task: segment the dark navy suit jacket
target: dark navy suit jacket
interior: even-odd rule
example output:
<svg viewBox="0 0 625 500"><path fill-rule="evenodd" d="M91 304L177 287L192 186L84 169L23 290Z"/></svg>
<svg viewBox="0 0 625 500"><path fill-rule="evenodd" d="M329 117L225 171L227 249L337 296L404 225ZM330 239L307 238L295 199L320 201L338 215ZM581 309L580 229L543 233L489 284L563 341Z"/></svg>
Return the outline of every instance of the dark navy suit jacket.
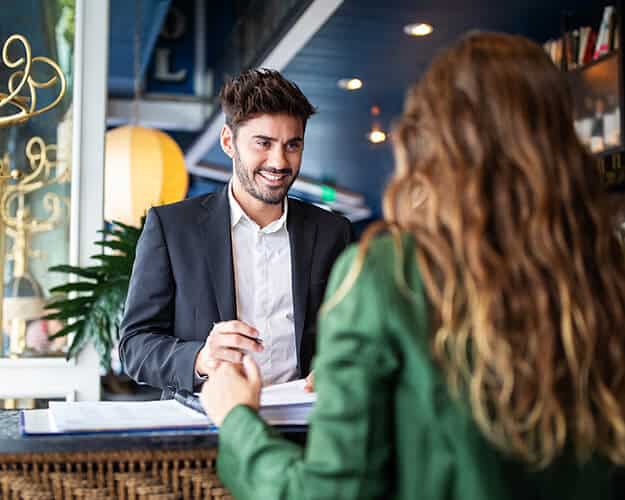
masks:
<svg viewBox="0 0 625 500"><path fill-rule="evenodd" d="M194 368L196 355L204 344L214 322L237 319L236 310L230 222L230 211L226 186L222 191L150 209L137 248L121 330L119 353L125 372L138 382L161 388L165 399L172 396L172 390L196 390ZM316 316L323 299L328 277L334 261L353 238L352 226L347 219L314 206L289 198L287 225L291 248L295 335L299 369L302 376L307 375L315 347Z"/></svg>

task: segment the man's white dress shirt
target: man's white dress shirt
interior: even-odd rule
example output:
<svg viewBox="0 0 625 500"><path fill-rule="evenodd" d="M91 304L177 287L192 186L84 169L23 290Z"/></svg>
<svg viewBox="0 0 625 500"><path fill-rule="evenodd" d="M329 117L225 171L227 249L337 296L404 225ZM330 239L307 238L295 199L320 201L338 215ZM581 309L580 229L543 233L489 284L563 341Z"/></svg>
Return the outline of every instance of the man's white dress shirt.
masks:
<svg viewBox="0 0 625 500"><path fill-rule="evenodd" d="M231 183L228 190L231 222L232 249L237 313L237 318L257 329L264 346L264 351L250 353L260 367L263 385L275 384L289 381L298 377L293 300L291 255L290 242L286 224L288 203L285 197L282 217L261 228L247 216L233 195Z"/></svg>

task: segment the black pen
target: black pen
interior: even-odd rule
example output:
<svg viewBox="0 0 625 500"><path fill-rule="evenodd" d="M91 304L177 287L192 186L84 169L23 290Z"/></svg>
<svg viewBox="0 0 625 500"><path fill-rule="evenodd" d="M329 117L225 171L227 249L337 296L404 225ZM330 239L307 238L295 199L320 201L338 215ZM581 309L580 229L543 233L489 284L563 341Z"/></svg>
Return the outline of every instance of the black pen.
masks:
<svg viewBox="0 0 625 500"><path fill-rule="evenodd" d="M249 339L260 345L263 345L263 339L259 337L254 337L240 333L241 332L236 332L237 334ZM217 323L218 322L213 322L213 329Z"/></svg>
<svg viewBox="0 0 625 500"><path fill-rule="evenodd" d="M182 389L174 392L174 399L183 405L205 415L206 415L205 411L198 397L188 390Z"/></svg>
<svg viewBox="0 0 625 500"><path fill-rule="evenodd" d="M251 340L260 345L264 344L263 343L263 340L259 337L254 337L239 333L239 335L240 335Z"/></svg>

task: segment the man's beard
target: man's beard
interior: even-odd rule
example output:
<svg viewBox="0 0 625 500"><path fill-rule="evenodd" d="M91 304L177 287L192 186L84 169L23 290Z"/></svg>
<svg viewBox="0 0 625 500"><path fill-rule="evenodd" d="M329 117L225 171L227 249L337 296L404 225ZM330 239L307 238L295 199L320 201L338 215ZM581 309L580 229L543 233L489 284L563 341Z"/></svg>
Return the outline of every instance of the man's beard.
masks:
<svg viewBox="0 0 625 500"><path fill-rule="evenodd" d="M248 174L249 171L241 160L238 149L235 146L234 163L234 167L235 173L245 191L258 200L268 204L278 204L282 203L295 179L296 175L283 187L272 189L260 186L255 180L255 175L263 170L272 173L293 175L293 171L289 168L285 169L278 169L270 167L260 168L255 169L251 178Z"/></svg>

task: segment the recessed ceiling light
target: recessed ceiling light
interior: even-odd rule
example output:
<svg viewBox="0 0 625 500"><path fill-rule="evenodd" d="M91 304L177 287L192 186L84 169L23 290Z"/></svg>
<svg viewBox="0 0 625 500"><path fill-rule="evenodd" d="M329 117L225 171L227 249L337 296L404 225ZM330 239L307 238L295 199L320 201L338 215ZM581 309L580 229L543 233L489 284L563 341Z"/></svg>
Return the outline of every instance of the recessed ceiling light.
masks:
<svg viewBox="0 0 625 500"><path fill-rule="evenodd" d="M426 23L415 23L409 24L404 26L404 33L411 36L424 36L428 35L433 32L433 27Z"/></svg>
<svg viewBox="0 0 625 500"><path fill-rule="evenodd" d="M386 133L380 130L371 130L367 135L368 140L372 143L375 144L381 143L385 141L386 139Z"/></svg>
<svg viewBox="0 0 625 500"><path fill-rule="evenodd" d="M357 78L352 78L350 79L340 79L338 82L338 86L343 89L348 90L357 90L363 87L363 81Z"/></svg>

